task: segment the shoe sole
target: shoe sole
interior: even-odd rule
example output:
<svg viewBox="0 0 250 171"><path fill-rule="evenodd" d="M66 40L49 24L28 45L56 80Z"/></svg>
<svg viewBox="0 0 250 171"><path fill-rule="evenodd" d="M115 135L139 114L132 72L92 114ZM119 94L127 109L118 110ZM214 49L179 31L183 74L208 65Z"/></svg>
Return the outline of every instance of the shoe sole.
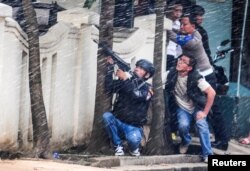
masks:
<svg viewBox="0 0 250 171"><path fill-rule="evenodd" d="M179 147L179 153L182 154L186 154L188 150L189 146L185 147Z"/></svg>
<svg viewBox="0 0 250 171"><path fill-rule="evenodd" d="M140 156L140 154L134 154L130 152L129 152L131 156L135 156L136 157Z"/></svg>

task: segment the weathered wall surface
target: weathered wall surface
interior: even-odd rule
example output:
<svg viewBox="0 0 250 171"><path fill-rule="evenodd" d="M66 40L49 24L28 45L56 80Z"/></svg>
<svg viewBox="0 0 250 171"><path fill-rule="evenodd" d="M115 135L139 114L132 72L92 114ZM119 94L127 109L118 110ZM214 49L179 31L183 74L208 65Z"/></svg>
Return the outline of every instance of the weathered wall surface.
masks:
<svg viewBox="0 0 250 171"><path fill-rule="evenodd" d="M75 8L58 13L58 23L51 28L46 34L40 37L40 50L43 92L46 111L51 136L52 148L60 149L65 147L84 143L88 141L92 128L94 113L96 79L97 45L92 39L98 39L98 30L93 24L99 24L99 15L86 9L80 8ZM28 149L32 148L32 128L28 78L28 49L27 36L12 17L12 8L6 5L0 3L0 107L0 149L7 150ZM154 22L155 16L146 16L136 19L135 24L137 28L130 30L116 30L114 34L114 50L125 60L130 63L132 68L137 60L141 58L145 58L151 61L153 60L154 32Z"/></svg>

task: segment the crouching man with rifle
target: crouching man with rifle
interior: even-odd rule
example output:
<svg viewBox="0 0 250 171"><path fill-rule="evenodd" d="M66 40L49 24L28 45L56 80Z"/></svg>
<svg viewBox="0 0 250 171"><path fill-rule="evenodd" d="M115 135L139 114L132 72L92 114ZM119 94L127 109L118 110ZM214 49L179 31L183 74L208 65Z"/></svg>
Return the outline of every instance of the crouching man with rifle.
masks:
<svg viewBox="0 0 250 171"><path fill-rule="evenodd" d="M151 98L153 94L152 88L150 84L145 82L148 79L154 75L155 69L152 63L144 59L142 59L136 62L136 66L133 72L129 69L129 71L125 71L119 68L114 72L114 68L115 64L114 55L108 53L109 57L107 59L107 72L105 80L105 87L109 94L116 93L116 98L115 98L112 111L106 112L103 115L103 119L107 133L113 144L115 149L115 155L120 156L124 155L124 151L122 141L124 139L127 141L130 154L133 156L140 156L139 146L143 136L143 130L142 126L147 123L147 112ZM113 80L113 73L118 78Z"/></svg>

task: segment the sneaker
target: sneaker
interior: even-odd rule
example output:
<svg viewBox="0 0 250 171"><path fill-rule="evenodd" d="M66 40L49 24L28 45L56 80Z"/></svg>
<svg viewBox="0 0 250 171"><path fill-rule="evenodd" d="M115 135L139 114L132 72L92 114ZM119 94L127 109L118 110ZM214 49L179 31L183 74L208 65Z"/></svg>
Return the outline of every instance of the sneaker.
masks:
<svg viewBox="0 0 250 171"><path fill-rule="evenodd" d="M226 151L228 148L228 142L226 141L213 141L215 142L211 142L211 146L214 148L220 149Z"/></svg>
<svg viewBox="0 0 250 171"><path fill-rule="evenodd" d="M139 148L135 149L134 151L130 151L130 154L133 156L140 156Z"/></svg>
<svg viewBox="0 0 250 171"><path fill-rule="evenodd" d="M123 156L124 154L123 147L119 145L118 145L115 150L115 156Z"/></svg>
<svg viewBox="0 0 250 171"><path fill-rule="evenodd" d="M177 136L176 133L172 132L171 135L173 141L177 140Z"/></svg>
<svg viewBox="0 0 250 171"><path fill-rule="evenodd" d="M179 152L180 154L184 154L188 152L187 151L189 146L189 144L186 145L180 144L179 148Z"/></svg>
<svg viewBox="0 0 250 171"><path fill-rule="evenodd" d="M205 163L208 163L208 157L206 157L201 160Z"/></svg>

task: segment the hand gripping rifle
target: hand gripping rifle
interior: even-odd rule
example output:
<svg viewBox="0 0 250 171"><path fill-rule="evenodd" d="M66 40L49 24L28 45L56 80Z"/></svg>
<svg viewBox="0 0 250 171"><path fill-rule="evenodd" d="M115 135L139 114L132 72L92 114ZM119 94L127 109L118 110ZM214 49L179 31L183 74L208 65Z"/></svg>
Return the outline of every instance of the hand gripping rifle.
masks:
<svg viewBox="0 0 250 171"><path fill-rule="evenodd" d="M131 76L134 76L135 75L131 69L130 65L127 63L122 59L109 47L107 45L105 42L102 42L98 43L97 40L94 40L94 42L98 44L99 48L103 48L102 49L105 54L105 55L110 56L111 56L115 64L116 71L118 69L120 69L124 71L124 72L128 72Z"/></svg>
<svg viewBox="0 0 250 171"><path fill-rule="evenodd" d="M107 45L105 42L98 43L95 39L94 42L98 44L100 49L101 47L102 49L107 56L111 56L115 63L114 72L115 74L116 72L116 70L119 69L123 70L124 72L128 72L132 77L137 78L133 81L135 81L138 82L136 81L142 80L142 84L141 82L140 86L137 82L136 85L137 83L137 89L138 89L144 85L146 83L144 79L143 81L143 78L139 78L131 69L130 65L127 63L122 59L109 47ZM118 77L113 78L116 79L118 79Z"/></svg>
<svg viewBox="0 0 250 171"><path fill-rule="evenodd" d="M98 43L97 40L94 40L94 42L98 44L98 48L102 48L103 52L108 56L111 56L115 63L114 72L115 73L117 69L120 69L124 71L124 72L128 72L130 75L135 77L136 79L132 80L135 81L137 85L135 89L134 90L134 94L137 94L139 96L138 94L140 93L139 90L146 82L143 80L142 79L142 83L138 84L138 80L140 79L136 74L135 75L131 69L130 65L127 63L122 59L109 47L107 45L105 42L102 42ZM112 99L112 108L113 110L115 100L117 95L117 93L114 93ZM113 77L113 79L118 79L118 77Z"/></svg>

